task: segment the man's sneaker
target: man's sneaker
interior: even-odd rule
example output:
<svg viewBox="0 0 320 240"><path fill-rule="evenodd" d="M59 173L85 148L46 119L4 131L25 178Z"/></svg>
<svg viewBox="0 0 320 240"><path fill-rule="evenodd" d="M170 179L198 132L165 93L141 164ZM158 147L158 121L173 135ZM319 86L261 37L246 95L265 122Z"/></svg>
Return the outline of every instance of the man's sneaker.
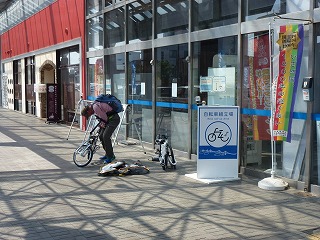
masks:
<svg viewBox="0 0 320 240"><path fill-rule="evenodd" d="M105 154L103 157L102 155L99 159L103 161L108 158L107 157Z"/></svg>
<svg viewBox="0 0 320 240"><path fill-rule="evenodd" d="M105 165L106 164L110 163L115 160L115 159L116 158L114 154L111 158L106 157L104 160Z"/></svg>

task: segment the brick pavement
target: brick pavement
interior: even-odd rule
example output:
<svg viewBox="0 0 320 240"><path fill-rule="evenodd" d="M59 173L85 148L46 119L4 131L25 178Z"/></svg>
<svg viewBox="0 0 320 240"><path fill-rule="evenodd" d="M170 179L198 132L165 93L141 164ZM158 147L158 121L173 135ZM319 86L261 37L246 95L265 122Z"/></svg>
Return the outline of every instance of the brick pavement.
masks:
<svg viewBox="0 0 320 240"><path fill-rule="evenodd" d="M79 168L72 162L72 153L82 140L83 132L73 129L68 140L66 140L69 127L61 124L47 124L42 120L21 113L0 108L0 239L129 239L175 239L179 240L208 239L320 239L320 198L304 194L294 189L277 192L263 190L256 187L259 180L244 175L239 182L224 182L216 184L205 184L187 177L184 175L196 171L196 161L178 157L177 170L164 172L157 162L147 161L153 154L152 149L147 149L146 156L139 146L116 145L115 150L117 158L129 162L139 160L150 168L150 173L145 175L102 177L97 176L98 166ZM95 158L102 154L101 149Z"/></svg>

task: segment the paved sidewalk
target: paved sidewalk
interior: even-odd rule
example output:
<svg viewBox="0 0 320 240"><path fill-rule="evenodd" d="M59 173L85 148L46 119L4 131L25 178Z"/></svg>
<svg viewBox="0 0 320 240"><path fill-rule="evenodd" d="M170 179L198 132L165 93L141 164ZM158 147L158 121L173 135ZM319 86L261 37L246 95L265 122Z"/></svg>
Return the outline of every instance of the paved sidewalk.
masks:
<svg viewBox="0 0 320 240"><path fill-rule="evenodd" d="M139 160L150 168L150 174L144 175L101 177L97 176L99 166L90 166L83 168L76 167L72 160L73 151L82 142L84 132L74 129L66 141L69 127L61 124L47 124L42 120L21 113L0 108L0 239L80 239L124 239L128 240L143 239L172 239L176 240L215 239L320 239L320 197L306 195L294 189L277 192L263 190L256 187L259 179L243 176L242 181L213 184L205 184L187 177L185 175L196 171L196 161L178 157L177 170L163 171L157 162L148 161L149 157L154 155L152 149L148 149L145 155L139 146L116 145L115 150L116 158L130 163ZM102 149L94 158L102 155Z"/></svg>

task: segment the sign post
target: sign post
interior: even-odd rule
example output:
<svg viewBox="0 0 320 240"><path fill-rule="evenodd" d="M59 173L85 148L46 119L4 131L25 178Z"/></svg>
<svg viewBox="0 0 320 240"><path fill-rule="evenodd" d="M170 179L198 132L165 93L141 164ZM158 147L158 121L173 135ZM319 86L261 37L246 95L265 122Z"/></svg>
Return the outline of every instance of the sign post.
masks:
<svg viewBox="0 0 320 240"><path fill-rule="evenodd" d="M197 174L188 174L188 176L207 183L236 180L239 180L238 174L239 144L239 106L198 106L198 130L197 163Z"/></svg>

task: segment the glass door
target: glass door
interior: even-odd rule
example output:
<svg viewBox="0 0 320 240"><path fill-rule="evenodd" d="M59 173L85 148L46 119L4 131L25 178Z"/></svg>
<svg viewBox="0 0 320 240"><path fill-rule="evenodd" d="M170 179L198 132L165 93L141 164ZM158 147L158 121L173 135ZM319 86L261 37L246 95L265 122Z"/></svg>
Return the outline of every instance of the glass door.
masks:
<svg viewBox="0 0 320 240"><path fill-rule="evenodd" d="M190 135L188 125L188 62L185 60L188 55L188 44L182 44L180 45L175 45L156 49L156 129L156 134L167 135L173 148L183 151L188 151L188 139Z"/></svg>

